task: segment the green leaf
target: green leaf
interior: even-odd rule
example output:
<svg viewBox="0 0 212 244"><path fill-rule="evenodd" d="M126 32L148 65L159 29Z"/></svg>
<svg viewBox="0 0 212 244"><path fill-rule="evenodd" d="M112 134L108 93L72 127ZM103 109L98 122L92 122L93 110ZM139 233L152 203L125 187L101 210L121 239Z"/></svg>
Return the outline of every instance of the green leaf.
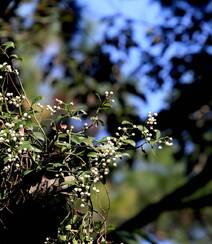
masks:
<svg viewBox="0 0 212 244"><path fill-rule="evenodd" d="M31 145L28 141L24 141L20 146L23 150L25 148L31 151L32 151L39 153L43 151L41 150L36 147Z"/></svg>
<svg viewBox="0 0 212 244"><path fill-rule="evenodd" d="M84 140L85 138L81 136L76 135L72 135L71 137L71 141L77 144L81 144Z"/></svg>
<svg viewBox="0 0 212 244"><path fill-rule="evenodd" d="M93 146L93 144L94 138L92 137L88 137L83 139L85 140L83 142L89 146Z"/></svg>
<svg viewBox="0 0 212 244"><path fill-rule="evenodd" d="M105 122L104 124L104 121L99 119L98 122L100 124L102 125L100 126L104 126Z"/></svg>
<svg viewBox="0 0 212 244"><path fill-rule="evenodd" d="M36 138L37 139L42 141L46 141L45 140L43 133L39 132L33 132L33 134Z"/></svg>
<svg viewBox="0 0 212 244"><path fill-rule="evenodd" d="M13 54L9 56L13 59L22 61L22 58L15 54Z"/></svg>
<svg viewBox="0 0 212 244"><path fill-rule="evenodd" d="M42 152L43 151L35 147L32 147L32 151L39 153L40 153Z"/></svg>
<svg viewBox="0 0 212 244"><path fill-rule="evenodd" d="M72 240L73 244L78 244L78 242L75 238Z"/></svg>
<svg viewBox="0 0 212 244"><path fill-rule="evenodd" d="M132 123L128 121L124 120L123 122L122 120L122 124L125 124L132 125Z"/></svg>
<svg viewBox="0 0 212 244"><path fill-rule="evenodd" d="M24 141L20 146L23 150L23 148L31 149L32 147L32 146L28 141Z"/></svg>
<svg viewBox="0 0 212 244"><path fill-rule="evenodd" d="M10 41L7 42L1 45L4 47L5 51L10 48L13 48L14 50L15 46L14 42Z"/></svg>
<svg viewBox="0 0 212 244"><path fill-rule="evenodd" d="M71 139L74 143L79 144L84 143L89 146L92 146L93 144L93 137L85 137L77 135L72 135Z"/></svg>
<svg viewBox="0 0 212 244"><path fill-rule="evenodd" d="M112 105L108 102L105 102L105 104L104 102L102 106L105 108L110 108L111 106Z"/></svg>
<svg viewBox="0 0 212 244"><path fill-rule="evenodd" d="M123 141L127 144L133 145L131 146L135 147L136 145L135 141L134 141L130 139L127 139Z"/></svg>
<svg viewBox="0 0 212 244"><path fill-rule="evenodd" d="M98 145L99 144L103 143L108 141L107 140L108 136L106 136L97 141Z"/></svg>
<svg viewBox="0 0 212 244"><path fill-rule="evenodd" d="M82 119L78 116L72 116L71 119L78 120L82 121L80 120Z"/></svg>
<svg viewBox="0 0 212 244"><path fill-rule="evenodd" d="M100 95L97 93L94 94L98 97L98 98L100 102L101 104L102 102Z"/></svg>
<svg viewBox="0 0 212 244"><path fill-rule="evenodd" d="M29 174L29 173L33 172L32 168L31 170L27 170L24 172L24 176Z"/></svg>
<svg viewBox="0 0 212 244"><path fill-rule="evenodd" d="M60 240L65 241L67 240L67 236L65 235L61 235L59 236Z"/></svg>
<svg viewBox="0 0 212 244"><path fill-rule="evenodd" d="M95 158L97 157L97 153L95 152L90 152L89 154L88 152L88 157Z"/></svg>
<svg viewBox="0 0 212 244"><path fill-rule="evenodd" d="M41 100L42 100L43 97L41 96L37 96L32 100L32 104L34 104Z"/></svg>
<svg viewBox="0 0 212 244"><path fill-rule="evenodd" d="M48 163L48 168L51 169L59 168L65 166L61 163L50 163L49 165Z"/></svg>
<svg viewBox="0 0 212 244"><path fill-rule="evenodd" d="M156 133L156 140L158 140L160 138L161 134L159 130L157 130Z"/></svg>
<svg viewBox="0 0 212 244"><path fill-rule="evenodd" d="M75 185L76 181L76 179L72 176L67 176L66 178L65 176L65 181L61 183L63 184L61 185L67 185L72 186L70 185Z"/></svg>
<svg viewBox="0 0 212 244"><path fill-rule="evenodd" d="M31 150L35 152L40 153L42 152L42 150L34 146L33 147L32 145Z"/></svg>
<svg viewBox="0 0 212 244"><path fill-rule="evenodd" d="M73 224L76 223L76 222L78 218L77 214L76 216L75 214L72 219L72 222ZM78 243L78 242L77 241L77 243Z"/></svg>
<svg viewBox="0 0 212 244"><path fill-rule="evenodd" d="M145 126L139 125L137 126L138 130L139 130L143 133L145 129Z"/></svg>
<svg viewBox="0 0 212 244"><path fill-rule="evenodd" d="M75 109L76 114L80 114L87 115L87 113L84 108L85 107L80 106L82 107L77 107L79 108Z"/></svg>
<svg viewBox="0 0 212 244"><path fill-rule="evenodd" d="M65 229L68 231L70 231L72 227L69 223L68 225L65 226Z"/></svg>
<svg viewBox="0 0 212 244"><path fill-rule="evenodd" d="M115 230L116 228L114 224L109 224L107 228L108 233L109 232Z"/></svg>
<svg viewBox="0 0 212 244"><path fill-rule="evenodd" d="M125 152L126 153L121 154L121 157L125 157L130 158L130 154Z"/></svg>

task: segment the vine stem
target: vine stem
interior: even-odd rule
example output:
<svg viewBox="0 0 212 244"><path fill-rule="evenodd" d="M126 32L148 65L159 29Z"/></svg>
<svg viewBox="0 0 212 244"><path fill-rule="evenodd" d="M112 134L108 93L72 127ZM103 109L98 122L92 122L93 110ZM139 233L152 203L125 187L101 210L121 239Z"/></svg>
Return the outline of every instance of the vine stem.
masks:
<svg viewBox="0 0 212 244"><path fill-rule="evenodd" d="M41 131L44 136L45 140L45 147L47 151L47 137L45 132L40 123L35 114L34 109L32 109L33 115L33 116ZM18 81L20 85L22 91L29 106L32 107L32 105L29 100L26 93L21 80L20 79L18 75L17 74Z"/></svg>
<svg viewBox="0 0 212 244"><path fill-rule="evenodd" d="M32 108L32 105L28 98L28 97L25 90L23 86L23 84L18 74L17 74L16 70L13 66L13 65L11 61L10 65L14 74L16 74L17 79L20 85L23 95L24 95L27 102L29 106L30 107ZM45 140L45 148L47 151L47 137L45 132L37 118L35 114L34 109L32 109L33 114L33 116L39 128L44 136ZM11 81L15 89L19 95L21 95L19 91L13 81L12 77L9 75ZM9 56L1 46L0 48L1 52L6 56L9 61L10 59L10 57Z"/></svg>

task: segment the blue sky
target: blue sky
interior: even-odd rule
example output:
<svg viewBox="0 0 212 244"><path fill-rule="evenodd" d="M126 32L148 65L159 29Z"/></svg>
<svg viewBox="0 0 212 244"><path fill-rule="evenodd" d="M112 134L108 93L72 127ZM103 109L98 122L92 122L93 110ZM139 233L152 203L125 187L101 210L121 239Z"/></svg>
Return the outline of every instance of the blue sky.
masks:
<svg viewBox="0 0 212 244"><path fill-rule="evenodd" d="M130 18L136 20L133 27L135 40L141 45L143 50L147 50L149 52L157 52L157 49L150 48L149 43L145 38L145 33L147 29L164 22L164 16L170 11L161 8L159 1L149 0L77 0L83 7L83 17L85 21L84 23L89 23L92 27L89 33L90 44L95 44L98 40L102 38L102 34L106 27L100 20L102 17L109 16L119 13L126 18ZM142 90L143 86L148 99L148 105L140 100L130 97L129 101L135 105L141 116L145 116L149 112L147 111L158 112L161 108L166 106L165 97L170 93L171 85L168 74L164 73L163 78L166 82L163 89L159 89L153 93L145 89L146 84L148 84L149 79L141 74L138 73L137 77L139 81L137 84L137 89ZM183 56L190 50L192 52L201 48L201 44L207 36L207 34L197 36L198 40L195 46L184 45L177 43L170 44L165 56L160 58L160 62L167 65L167 59L176 54ZM122 68L122 75L126 80L130 72L139 64L141 53L135 48L131 50L130 54ZM30 26L32 19L29 17L33 15L37 0L21 4L18 10L18 14L25 17L25 25ZM46 51L45 58L50 58L52 54L51 46L56 44L54 43L50 43ZM52 75L60 79L61 66L57 68ZM123 23L123 18L118 18L116 22L116 29L120 28ZM185 82L188 82L192 78L192 72L184 75ZM189 14L184 17L185 25L189 25L191 20ZM112 56L115 60L121 53L113 52ZM189 9L190 14L195 10ZM210 26L205 26L206 31ZM46 92L47 87L42 87ZM173 23L177 28L178 28L177 24ZM56 50L54 47L52 51Z"/></svg>
<svg viewBox="0 0 212 244"><path fill-rule="evenodd" d="M86 0L79 0L80 4L85 7L83 17L92 23L95 28L93 30L94 34L91 41L98 41L102 36L102 32L104 31L104 27L100 21L101 17L110 16L118 13L127 18L131 18L137 22L134 24L135 34L135 39L140 43L142 43L142 47L148 49L148 43L145 39L145 33L148 28L164 21L164 9L163 11L163 15L161 15L161 9L160 5L157 1L147 0L105 0L94 0L90 1ZM141 101L132 97L129 98L129 101L135 105L142 116L146 116L148 111L157 112L161 107L165 106L163 99L169 91L170 87L169 85L166 85L163 90L155 91L153 95L150 91L146 93L148 98L148 105ZM127 78L128 74L136 67L140 59L140 53L135 49L131 50L129 59L123 66L122 72L123 76ZM137 84L138 89L142 89L148 81L143 77L139 77L140 82ZM120 19L117 24L117 28L123 24Z"/></svg>
<svg viewBox="0 0 212 244"><path fill-rule="evenodd" d="M91 30L89 30L90 44L93 44L102 38L102 34L106 27L100 20L103 17L110 16L118 13L126 18L130 18L136 20L133 27L135 40L141 45L143 50L147 50L147 52L157 52L157 49L150 48L149 43L145 38L146 32L147 29L164 22L164 17L169 10L162 9L158 1L150 0L77 0L83 7L83 18L85 19L85 23L90 23ZM168 78L170 76L166 73L164 73L163 78L166 82L163 88L153 92L144 89L148 99L148 105L141 101L132 97L129 98L130 103L136 106L141 116L147 116L148 111L157 112L162 108L166 106L165 98L170 93L171 87L171 83ZM196 46L189 46L185 44L173 43L167 51L165 56L160 58L160 62L167 64L167 58L177 54L182 56L186 54L189 50L194 51L201 48L201 43L208 35L198 35L199 40ZM125 80L131 72L137 66L140 61L141 53L135 48L130 51L130 54L122 68L122 74ZM30 26L32 20L31 16L35 9L37 0L22 4L18 10L19 15L25 16L25 25ZM149 81L147 77L143 76L140 71L135 77L138 78L137 89L142 90ZM116 27L113 29L107 29L107 31L113 32L123 24L123 18L119 18L116 22ZM193 76L190 72L184 76L186 82ZM189 24L190 18L187 14L184 19L185 24ZM116 60L120 53L113 52L112 57ZM58 75L61 70L60 66L57 71L56 69L53 75ZM47 49L46 51L45 58L50 57L52 52L49 53ZM178 28L177 23L173 24ZM205 30L210 27L205 26ZM48 87L44 87L42 89L48 89Z"/></svg>
<svg viewBox="0 0 212 244"><path fill-rule="evenodd" d="M119 13L126 18L131 18L136 21L134 26L135 32L135 39L140 43L142 43L142 47L148 49L148 43L145 39L145 33L146 29L159 23L163 21L163 17L161 14L161 7L157 1L147 0L91 0L77 0L83 7L83 17L86 23L90 23L92 26L92 32L88 35L93 37L89 39L92 45L93 44L102 38L102 34L105 27L100 20L102 17L109 16ZM146 116L149 111L156 112L160 109L163 104L162 98L168 93L169 87L165 87L165 89L152 93L146 91L146 94L149 99L148 106L143 102L133 97L129 97L129 102L134 104L142 116ZM37 4L37 0L21 4L18 10L18 14L23 17L24 17L25 21L24 23L26 27L30 26L32 24L33 18L29 18L32 16ZM122 71L123 77L127 78L129 74L137 65L140 59L140 53L135 49L131 51L129 57L126 62L123 66ZM138 89L142 89L148 81L143 77L138 77L140 81L137 85ZM52 54L51 50L47 47L46 54L41 56L46 58L45 60L50 58ZM121 17L116 24L116 28L120 28L123 23ZM45 93L50 88L47 86L42 86L40 92ZM115 59L121 54L113 53L113 58ZM59 74L60 79L60 70L58 69L56 73ZM51 42L50 47L55 44Z"/></svg>

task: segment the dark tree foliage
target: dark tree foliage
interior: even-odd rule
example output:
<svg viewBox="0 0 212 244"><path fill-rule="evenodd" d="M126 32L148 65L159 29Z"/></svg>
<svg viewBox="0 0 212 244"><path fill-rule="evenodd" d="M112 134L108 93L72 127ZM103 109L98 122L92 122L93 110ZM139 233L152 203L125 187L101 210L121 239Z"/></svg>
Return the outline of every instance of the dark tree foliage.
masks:
<svg viewBox="0 0 212 244"><path fill-rule="evenodd" d="M174 155L177 160L184 159L186 163L186 174L188 179L186 183L157 202L150 205L145 208L136 216L119 227L118 230L127 231L141 228L156 219L161 213L172 210L176 210L186 208L190 208L201 213L200 209L211 205L212 194L202 196L189 201L184 200L189 196L206 185L211 181L211 144L211 126L212 116L211 112L212 100L210 89L212 76L211 69L212 61L210 48L212 44L211 39L211 31L205 31L205 25L210 26L210 17L211 12L207 6L208 1L188 2L196 7L195 8L185 5L178 4L174 1L160 1L165 5L170 7L172 11L165 24L156 27L149 34L152 47L156 45L161 45L160 57L166 56L166 52L174 42L188 48L185 54L176 53L175 55L168 59L165 65L160 65L160 58L147 53L143 56L140 67L147 62L151 67L147 73L149 77L154 78L155 86L150 85L150 89L160 89L165 82L161 75L163 71L168 70L167 74L172 83L172 91L168 96L169 105L167 109L163 109L160 113L160 129L167 131L175 138L179 145L178 150ZM195 12L191 15L189 24L184 23L184 17L191 9ZM186 83L183 76L187 73L193 74ZM111 232L111 239L114 239L116 232ZM204 36L203 40L199 41L198 36ZM197 45L198 49L192 49L192 45ZM174 25L170 24L174 18L176 22ZM188 150L188 144L192 145L192 149ZM196 16L195 11L199 11Z"/></svg>

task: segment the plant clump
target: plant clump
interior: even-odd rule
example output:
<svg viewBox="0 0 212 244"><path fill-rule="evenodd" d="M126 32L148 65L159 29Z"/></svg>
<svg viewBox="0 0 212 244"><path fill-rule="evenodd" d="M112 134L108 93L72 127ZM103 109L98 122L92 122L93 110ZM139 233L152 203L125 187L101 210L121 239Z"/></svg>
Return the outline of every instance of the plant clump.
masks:
<svg viewBox="0 0 212 244"><path fill-rule="evenodd" d="M50 231L47 227L40 236L40 243L95 243L106 243L106 218L94 208L92 198L94 194L99 194L100 190L98 186L105 183L110 171L129 156L128 152L131 148L144 150L144 145L156 146L160 149L164 145L172 145L172 139L168 137L161 138L159 132L156 128L157 123L156 119L157 114L149 113L146 123L142 125L136 125L124 120L113 136L107 136L98 140L88 132L93 128L103 126L101 115L111 108L113 102L113 91L106 91L101 95L97 95L99 99L99 105L95 113L91 115L84 109L79 108L71 101L66 102L56 98L54 105L46 105L39 103L40 97L32 101L27 98L17 71L12 65L5 62L0 65L0 82L1 86L0 99L0 210L1 232L10 233L11 223L8 219L8 213L11 219L18 206L25 206L28 202L45 205L45 209L54 208L54 204L61 206L54 199L60 199L64 206L61 216L56 210L54 222L48 224L56 224ZM49 111L48 121L39 121L39 116L44 111ZM1 49L2 55L8 57L6 44ZM15 93L9 91L10 85L14 87ZM140 140L134 139L139 134ZM45 219L49 217L44 214ZM19 83L19 87L14 84Z"/></svg>

